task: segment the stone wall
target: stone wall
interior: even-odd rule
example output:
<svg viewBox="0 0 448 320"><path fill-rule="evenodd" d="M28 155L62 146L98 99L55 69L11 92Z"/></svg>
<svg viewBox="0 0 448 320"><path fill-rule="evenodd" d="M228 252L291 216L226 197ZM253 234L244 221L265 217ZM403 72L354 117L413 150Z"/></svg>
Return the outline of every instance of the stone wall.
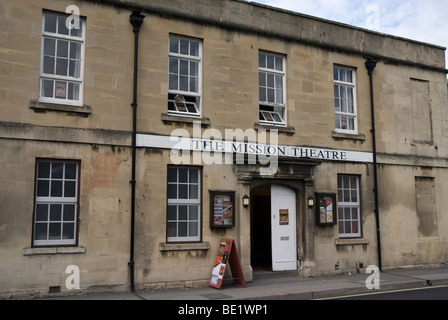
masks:
<svg viewBox="0 0 448 320"><path fill-rule="evenodd" d="M365 56L381 58L374 72L374 90L379 170L380 209L384 263L386 267L446 263L448 218L444 203L448 162L448 103L443 48L389 36L243 1L202 0L198 1L122 1L116 0L100 1L0 0L0 164L0 256L0 293L4 296L17 293L46 294L50 287L60 287L65 295L66 267L74 264L80 268L82 291L126 289L129 284L128 260L130 246L132 93L134 35L128 18L133 9L141 9L146 17L140 31L137 132L168 136L176 129L184 129L193 137L192 120L167 115L169 35L175 34L202 40L202 130L217 129L223 136L226 129L259 130L258 53L262 50L284 55L286 63L287 128L279 128L279 145L372 152L369 79L365 66ZM235 238L247 280L252 280L250 232L250 210L242 207L241 196L251 192L251 179L257 179L256 184L279 182L295 186L298 193L298 245L299 267L308 275L334 273L338 261L342 272L347 261L352 269L358 261L365 265L376 264L376 227L373 213L373 164L298 162L285 169L276 179L257 176L259 167L240 174L244 168L233 165L208 165L202 164L202 243L181 246L166 243L166 167L172 163L168 150L138 148L137 153L136 231L135 245L137 289L195 286L207 284L220 238ZM85 64L83 113L68 109L56 111L38 103L42 34L42 10L61 11L75 3L86 20ZM78 246L73 248L31 248L37 158L77 160L81 162ZM314 213L304 202L316 192L337 192L337 174L355 174L361 176L363 239L339 240L337 227L316 227ZM358 135L334 133L333 65L349 66L356 70ZM209 189L236 190L237 219L235 229L216 230L209 227ZM416 198L430 188L435 205L417 204ZM415 187L419 177L434 178L434 188ZM422 218L427 207L437 222L437 228ZM295 166L309 166L306 176L296 176Z"/></svg>

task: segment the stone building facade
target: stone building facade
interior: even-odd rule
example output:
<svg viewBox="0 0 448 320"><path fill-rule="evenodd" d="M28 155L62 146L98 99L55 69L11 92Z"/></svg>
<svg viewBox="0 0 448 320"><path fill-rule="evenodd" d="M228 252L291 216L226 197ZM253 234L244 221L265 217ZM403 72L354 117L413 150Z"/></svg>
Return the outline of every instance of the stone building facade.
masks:
<svg viewBox="0 0 448 320"><path fill-rule="evenodd" d="M444 48L238 0L162 1L0 0L0 149L1 169L0 180L0 296L125 290L135 286L136 290L207 285L221 238L235 239L246 280L251 281L255 270L296 270L299 277L332 274L374 265L384 268L446 264L448 260L448 215L443 200L448 191L448 105ZM78 274L79 286L72 278Z"/></svg>

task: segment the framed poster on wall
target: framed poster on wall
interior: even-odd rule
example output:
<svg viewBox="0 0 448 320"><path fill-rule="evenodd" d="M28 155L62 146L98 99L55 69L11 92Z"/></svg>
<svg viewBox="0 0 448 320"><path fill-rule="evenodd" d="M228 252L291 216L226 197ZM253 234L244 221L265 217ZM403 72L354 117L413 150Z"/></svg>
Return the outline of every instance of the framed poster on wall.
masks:
<svg viewBox="0 0 448 320"><path fill-rule="evenodd" d="M235 226L235 191L222 191L210 190L210 226L213 228L226 228Z"/></svg>
<svg viewBox="0 0 448 320"><path fill-rule="evenodd" d="M328 193L316 193L316 204L317 202L316 211L317 225L322 226L332 226L337 224L337 213L336 198L336 194Z"/></svg>

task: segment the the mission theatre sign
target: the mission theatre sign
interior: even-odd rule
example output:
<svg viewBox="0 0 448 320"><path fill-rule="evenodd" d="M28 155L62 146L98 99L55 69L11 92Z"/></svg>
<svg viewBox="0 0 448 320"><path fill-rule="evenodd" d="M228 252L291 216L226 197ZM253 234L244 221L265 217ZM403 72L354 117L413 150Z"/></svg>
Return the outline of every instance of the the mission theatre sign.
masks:
<svg viewBox="0 0 448 320"><path fill-rule="evenodd" d="M137 147L168 149L175 151L182 150L182 152L204 153L216 160L212 155L219 154L244 155L262 157L285 157L301 159L313 159L327 161L358 162L365 163L369 163L373 162L373 153L352 151L296 146L280 146L274 143L267 144L263 143L245 142L211 139L182 137L177 136L144 135L140 133L137 137Z"/></svg>

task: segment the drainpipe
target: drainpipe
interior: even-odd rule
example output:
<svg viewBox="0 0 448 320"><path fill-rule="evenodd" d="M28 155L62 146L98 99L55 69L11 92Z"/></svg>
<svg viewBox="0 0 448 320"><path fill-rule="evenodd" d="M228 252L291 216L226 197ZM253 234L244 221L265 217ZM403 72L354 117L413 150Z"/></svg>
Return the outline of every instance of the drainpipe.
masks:
<svg viewBox="0 0 448 320"><path fill-rule="evenodd" d="M130 268L130 288L133 293L135 291L134 278L134 268L135 264L134 257L134 247L135 225L135 211L136 189L136 152L137 120L137 91L138 69L138 37L140 28L143 22L144 16L139 13L134 11L130 16L130 23L132 24L135 37L134 52L134 73L133 96L133 101L131 105L133 109L133 123L132 146L132 177L130 182L132 187L131 204L131 219L130 252L130 260L128 264Z"/></svg>
<svg viewBox="0 0 448 320"><path fill-rule="evenodd" d="M375 119L374 97L373 82L373 72L378 62L371 59L367 59L365 65L367 69L370 80L371 111L372 131L371 129L373 144L373 157L374 179L374 189L375 211L374 209L375 214L377 230L377 239L378 261L378 266L381 272L382 270L381 242L380 222L379 215L378 185L377 162L376 138Z"/></svg>

